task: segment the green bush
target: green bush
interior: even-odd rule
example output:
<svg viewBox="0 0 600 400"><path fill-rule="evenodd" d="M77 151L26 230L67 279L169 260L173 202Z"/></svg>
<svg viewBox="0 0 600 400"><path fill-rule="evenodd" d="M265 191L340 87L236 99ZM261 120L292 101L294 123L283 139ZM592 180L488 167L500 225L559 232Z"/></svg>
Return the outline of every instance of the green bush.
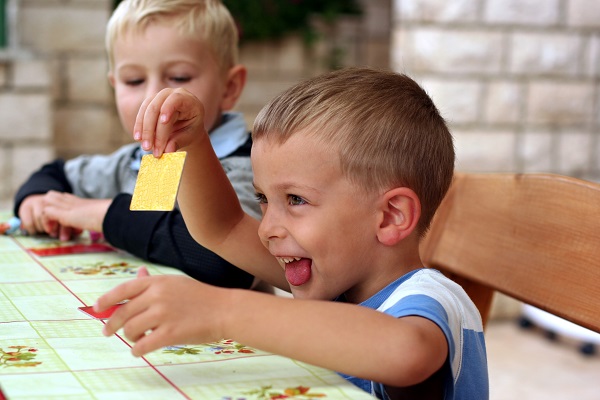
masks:
<svg viewBox="0 0 600 400"><path fill-rule="evenodd" d="M311 14L318 14L328 22L332 22L341 14L360 14L360 8L354 0L222 0L228 8L239 26L241 41L249 41L275 39L292 32L303 34L309 43L315 35L309 24L309 18Z"/></svg>
<svg viewBox="0 0 600 400"><path fill-rule="evenodd" d="M314 33L309 24L309 18L311 14L318 14L328 22L332 22L341 14L361 14L361 9L355 0L223 0L223 3L227 6L237 23L240 33L241 42L266 40L280 38L292 32L303 34L309 44L314 38ZM114 6L118 5L121 0L115 0Z"/></svg>

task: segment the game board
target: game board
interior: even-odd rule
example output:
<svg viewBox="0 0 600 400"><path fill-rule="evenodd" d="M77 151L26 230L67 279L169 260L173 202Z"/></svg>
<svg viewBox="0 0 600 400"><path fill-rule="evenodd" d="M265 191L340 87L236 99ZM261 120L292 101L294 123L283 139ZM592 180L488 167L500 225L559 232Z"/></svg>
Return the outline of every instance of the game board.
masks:
<svg viewBox="0 0 600 400"><path fill-rule="evenodd" d="M251 348L229 340L193 346L175 346L153 352L142 358L132 357L129 344L119 331L114 337L104 337L101 333L103 321L84 314L77 307L93 305L98 297L119 283L134 278L139 266L145 265L151 274L179 274L177 270L142 261L128 254L100 246L86 254L86 246L93 245L88 235L75 242L61 243L48 237L0 236L0 398L17 399L41 398L46 399L215 399L219 400L258 399L366 399L371 397L333 372Z"/></svg>

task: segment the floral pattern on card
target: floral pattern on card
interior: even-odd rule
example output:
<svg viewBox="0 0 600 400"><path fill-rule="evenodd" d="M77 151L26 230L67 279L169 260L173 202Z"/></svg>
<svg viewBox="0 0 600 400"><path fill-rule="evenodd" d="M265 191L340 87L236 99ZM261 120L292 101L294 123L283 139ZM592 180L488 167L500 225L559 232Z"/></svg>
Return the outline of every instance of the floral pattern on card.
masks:
<svg viewBox="0 0 600 400"><path fill-rule="evenodd" d="M244 354L254 354L256 351L244 345L238 343L232 340L226 339L218 342L208 343L197 346L170 346L165 348L162 352L171 354L182 355L191 354L191 355L209 352L216 355L224 354L222 355L239 353Z"/></svg>
<svg viewBox="0 0 600 400"><path fill-rule="evenodd" d="M37 355L37 349L32 347L15 345L13 346L9 346L7 351L0 347L0 365L2 368L13 367L34 367L41 364L41 362L32 361Z"/></svg>
<svg viewBox="0 0 600 400"><path fill-rule="evenodd" d="M132 275L136 275L139 266L134 266L124 261L108 264L102 262L98 262L90 265L74 266L68 266L60 269L60 273L72 273L78 275L101 275L105 276L120 275L124 275L128 276Z"/></svg>
<svg viewBox="0 0 600 400"><path fill-rule="evenodd" d="M274 389L270 386L265 386L245 392L242 394L250 397L234 397L228 396L222 397L222 400L269 400L290 399L307 400L309 399L324 398L328 396L323 393L309 393L311 388L309 387L301 386L286 388L282 390Z"/></svg>

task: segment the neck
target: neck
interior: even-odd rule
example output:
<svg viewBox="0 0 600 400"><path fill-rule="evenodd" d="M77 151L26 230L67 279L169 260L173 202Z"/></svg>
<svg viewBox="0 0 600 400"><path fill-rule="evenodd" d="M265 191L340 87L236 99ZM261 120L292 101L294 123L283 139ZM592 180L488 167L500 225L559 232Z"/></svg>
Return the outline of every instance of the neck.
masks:
<svg viewBox="0 0 600 400"><path fill-rule="evenodd" d="M396 280L410 272L423 267L419 252L419 239L415 236L411 236L395 246L379 246L372 258L372 263L364 268L369 268L369 272L365 281L344 293L347 301L353 303L360 303L371 297Z"/></svg>

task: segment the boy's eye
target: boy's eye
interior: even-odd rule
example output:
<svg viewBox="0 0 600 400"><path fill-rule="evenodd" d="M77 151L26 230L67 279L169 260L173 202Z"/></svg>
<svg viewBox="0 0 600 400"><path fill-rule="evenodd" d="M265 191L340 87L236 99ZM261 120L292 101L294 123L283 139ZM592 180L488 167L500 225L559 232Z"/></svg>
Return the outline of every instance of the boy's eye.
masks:
<svg viewBox="0 0 600 400"><path fill-rule="evenodd" d="M142 79L130 79L125 81L125 84L129 86L137 86L143 84L144 80Z"/></svg>
<svg viewBox="0 0 600 400"><path fill-rule="evenodd" d="M295 195L288 195L288 201L290 205L301 205L306 204L306 202L302 197Z"/></svg>
<svg viewBox="0 0 600 400"><path fill-rule="evenodd" d="M266 204L267 202L267 200L265 195L261 193L256 193L255 196L259 204Z"/></svg>
<svg viewBox="0 0 600 400"><path fill-rule="evenodd" d="M172 77L171 80L176 83L180 84L189 82L191 79L190 77L184 76L175 76L177 77Z"/></svg>

